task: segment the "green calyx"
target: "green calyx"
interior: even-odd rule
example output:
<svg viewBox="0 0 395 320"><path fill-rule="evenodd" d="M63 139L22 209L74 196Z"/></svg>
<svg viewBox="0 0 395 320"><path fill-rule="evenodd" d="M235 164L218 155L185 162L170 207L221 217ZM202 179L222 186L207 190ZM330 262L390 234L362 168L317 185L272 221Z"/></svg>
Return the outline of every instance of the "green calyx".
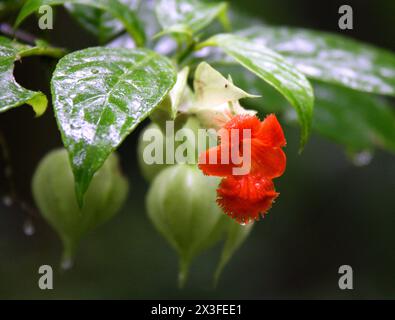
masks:
<svg viewBox="0 0 395 320"><path fill-rule="evenodd" d="M180 271L179 282L180 286L184 285L186 279L189 266L192 259L204 249L212 245L212 234L223 216L221 209L216 205L216 195L215 191L218 185L219 179L214 177L210 177L204 176L196 166L180 164L165 169L156 177L151 186L147 198L147 204L148 214L154 225L173 247L179 255L180 259Z"/></svg>
<svg viewBox="0 0 395 320"><path fill-rule="evenodd" d="M62 241L64 249L62 264L66 269L70 264L80 240L87 233L114 216L123 204L126 198L128 190L128 183L121 173L118 158L115 153L111 155L94 177L86 195L86 200L84 206L80 209L76 200L74 188L74 180L66 150L62 149L58 149L49 153L42 159L37 168L32 181L32 191L36 204L45 220L56 230Z"/></svg>
<svg viewBox="0 0 395 320"><path fill-rule="evenodd" d="M156 228L176 251L179 257L179 269L178 282L180 287L184 286L188 277L190 265L194 258L220 241L224 242L223 249L214 274L214 284L216 285L224 268L234 253L242 244L252 229L253 224L242 226L224 214L216 202L216 191L220 178L204 176L197 166L184 164L177 164L164 169L156 176L151 185L146 200L147 211L150 219Z"/></svg>

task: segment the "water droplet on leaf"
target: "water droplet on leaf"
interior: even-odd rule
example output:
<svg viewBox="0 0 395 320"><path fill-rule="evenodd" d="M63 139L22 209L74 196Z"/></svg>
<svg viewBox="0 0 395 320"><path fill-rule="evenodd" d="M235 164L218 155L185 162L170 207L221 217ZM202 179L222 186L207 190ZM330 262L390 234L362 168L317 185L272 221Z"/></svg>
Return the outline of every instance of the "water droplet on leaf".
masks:
<svg viewBox="0 0 395 320"><path fill-rule="evenodd" d="M4 205L8 207L10 207L13 203L12 198L9 196L4 196L2 200Z"/></svg>
<svg viewBox="0 0 395 320"><path fill-rule="evenodd" d="M61 269L65 271L69 270L73 267L74 263L73 259L69 257L67 258L63 258L61 262Z"/></svg>
<svg viewBox="0 0 395 320"><path fill-rule="evenodd" d="M35 228L31 219L29 218L25 220L23 226L23 231L26 236L30 236L34 235L35 231Z"/></svg>
<svg viewBox="0 0 395 320"><path fill-rule="evenodd" d="M369 165L373 158L373 154L372 152L368 150L365 150L363 151L351 154L351 159L354 165L359 166L364 166Z"/></svg>

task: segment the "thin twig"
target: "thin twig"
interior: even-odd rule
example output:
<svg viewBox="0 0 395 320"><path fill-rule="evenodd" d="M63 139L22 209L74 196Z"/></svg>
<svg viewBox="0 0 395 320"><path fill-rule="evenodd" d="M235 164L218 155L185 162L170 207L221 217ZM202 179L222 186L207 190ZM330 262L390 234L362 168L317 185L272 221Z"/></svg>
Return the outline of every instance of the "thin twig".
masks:
<svg viewBox="0 0 395 320"><path fill-rule="evenodd" d="M10 24L6 23L1 23L0 26L0 32L8 36L22 41L27 43L28 44L35 45L37 38L33 35L27 32L20 30L15 30Z"/></svg>

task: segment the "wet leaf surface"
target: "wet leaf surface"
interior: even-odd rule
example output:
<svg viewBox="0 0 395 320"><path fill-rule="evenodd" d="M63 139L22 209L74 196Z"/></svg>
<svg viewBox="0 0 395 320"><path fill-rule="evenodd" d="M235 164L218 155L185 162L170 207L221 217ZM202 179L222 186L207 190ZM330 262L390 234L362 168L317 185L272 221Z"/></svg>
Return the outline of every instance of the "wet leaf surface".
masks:
<svg viewBox="0 0 395 320"><path fill-rule="evenodd" d="M191 36L205 28L217 18L219 18L224 25L227 25L226 15L227 5L226 3L206 3L195 0L159 0L156 7L156 13L159 21L163 28L163 33L183 33Z"/></svg>
<svg viewBox="0 0 395 320"><path fill-rule="evenodd" d="M31 105L37 116L40 116L45 110L47 106L47 97L42 93L25 89L16 82L13 74L14 66L14 62L20 59L23 54L32 50L35 48L21 44L3 37L0 37L0 113L25 104Z"/></svg>
<svg viewBox="0 0 395 320"><path fill-rule="evenodd" d="M110 13L98 8L92 7L88 7L84 5L76 4L66 4L66 8L77 21L87 30L92 34L96 36L100 43L105 43L120 33L125 28L121 21L115 18ZM140 0L119 0L124 4L134 11L136 10L139 5Z"/></svg>
<svg viewBox="0 0 395 320"><path fill-rule="evenodd" d="M238 33L252 40L256 43L266 46L283 55L302 72L309 77L323 81L329 82L362 91L395 96L395 54L389 51L334 34L324 32L293 28L260 26L247 29Z"/></svg>
<svg viewBox="0 0 395 320"><path fill-rule="evenodd" d="M321 82L314 81L315 103L312 126L313 131L343 146L347 152L356 152L378 148L395 153L395 113L393 107L386 98ZM296 115L291 115L288 103L283 97L257 77L253 76L237 65L215 66L222 72L231 74L236 84L244 88L248 88L252 93L262 95L262 99L250 99L247 104L262 112L275 112L284 113L287 119L293 121Z"/></svg>
<svg viewBox="0 0 395 320"><path fill-rule="evenodd" d="M18 26L30 15L38 11L39 8L44 5L49 5L51 6L67 4L72 5L80 5L87 6L108 12L108 14L122 22L125 28L139 46L143 45L145 41L145 34L141 24L137 16L133 10L119 0L28 0L22 8L17 18L15 25Z"/></svg>
<svg viewBox="0 0 395 320"><path fill-rule="evenodd" d="M302 73L298 71L281 56L270 49L253 41L229 34L222 34L213 37L207 40L207 45L217 46L243 66L271 85L285 97L296 110L302 130L301 141L302 146L306 143L310 131L314 101L314 97L313 90L309 82Z"/></svg>
<svg viewBox="0 0 395 320"><path fill-rule="evenodd" d="M118 147L128 134L158 106L173 86L176 80L176 71L168 59L152 51L144 49L130 50L98 47L75 52L64 57L58 64L52 79L52 91L55 113L62 136L63 142L69 153L75 177L77 197L80 204L94 174L102 165L111 152Z"/></svg>

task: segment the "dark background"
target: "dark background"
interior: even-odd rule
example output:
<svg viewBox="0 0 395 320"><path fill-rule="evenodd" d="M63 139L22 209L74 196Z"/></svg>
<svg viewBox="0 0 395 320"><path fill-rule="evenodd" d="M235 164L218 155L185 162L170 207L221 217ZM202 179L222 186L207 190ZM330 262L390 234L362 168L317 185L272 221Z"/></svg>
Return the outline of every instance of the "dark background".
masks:
<svg viewBox="0 0 395 320"><path fill-rule="evenodd" d="M60 241L50 227L35 213L32 218L35 229L34 235L29 237L24 234L23 227L28 215L18 208L0 205L0 298L49 298L242 298L395 298L395 159L393 155L377 150L369 166L357 167L347 158L342 148L318 136L313 136L302 154L298 155L299 130L286 126L288 167L286 173L276 184L281 196L265 220L257 223L251 235L226 268L217 288L212 288L211 279L220 247L215 248L197 259L192 267L190 280L184 291L176 287L177 256L150 223L145 212L143 199L148 186L139 173L136 164L136 145L138 131L133 133L120 148L123 168L130 180L131 190L129 199L123 210L111 221L85 238L77 255L74 268L67 272L61 272L58 267L61 250ZM337 32L395 51L395 2L391 0L368 1L257 0L230 1L237 10L253 14L273 24L296 26ZM30 107L20 107L0 115L0 127L8 142L15 175L15 184L21 199L32 205L30 183L34 168L47 151L62 145L51 108L42 118L35 119ZM62 10L57 10L55 27L50 36L54 44L67 47L72 50L97 45L96 41ZM51 73L46 69L55 63L51 59L29 58L17 63L15 74L18 81L28 88L47 92ZM40 291L37 285L38 267L43 264L50 264L55 268L54 291ZM354 10L354 31L338 31L338 7L343 4L350 4ZM341 291L338 287L338 267L345 264L352 265L354 272L354 291ZM26 30L37 32L33 18L23 26ZM1 18L11 23L16 15L6 15ZM0 182L0 192L7 192L3 178Z"/></svg>

